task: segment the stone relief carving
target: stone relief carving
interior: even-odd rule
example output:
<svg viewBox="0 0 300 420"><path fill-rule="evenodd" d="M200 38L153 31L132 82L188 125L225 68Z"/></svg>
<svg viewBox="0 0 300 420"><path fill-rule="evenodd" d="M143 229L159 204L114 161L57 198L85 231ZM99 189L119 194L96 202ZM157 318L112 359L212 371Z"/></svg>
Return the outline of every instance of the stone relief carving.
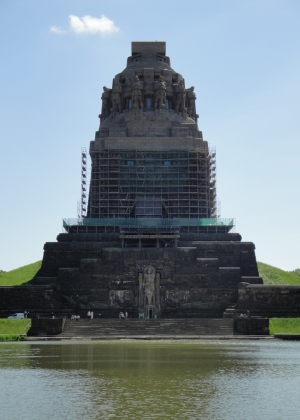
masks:
<svg viewBox="0 0 300 420"><path fill-rule="evenodd" d="M173 84L173 86L175 94L175 110L177 113L180 112L184 112L185 110L185 103L186 91L184 85L183 79L182 79L177 83Z"/></svg>
<svg viewBox="0 0 300 420"><path fill-rule="evenodd" d="M134 302L133 290L110 290L109 294L110 306L121 306L127 303L128 304Z"/></svg>
<svg viewBox="0 0 300 420"><path fill-rule="evenodd" d="M155 110L160 109L165 109L166 107L166 83L163 79L163 78L162 74L159 78L159 80L155 82L154 86L155 94Z"/></svg>
<svg viewBox="0 0 300 420"><path fill-rule="evenodd" d="M135 110L143 109L143 102L142 87L142 83L137 75L134 77L134 81L132 85L132 109Z"/></svg>
<svg viewBox="0 0 300 420"><path fill-rule="evenodd" d="M101 119L104 119L108 117L110 113L110 107L111 93L111 89L110 89L105 86L103 88L103 92L101 97L102 101L102 108L100 116Z"/></svg>
<svg viewBox="0 0 300 420"><path fill-rule="evenodd" d="M177 307L184 303L188 302L190 295L190 291L188 290L181 290L175 289L177 290L167 290L165 294L165 303L166 303L171 307Z"/></svg>
<svg viewBox="0 0 300 420"><path fill-rule="evenodd" d="M148 305L158 307L160 304L160 273L156 273L156 269L150 265L144 268L144 273L139 273L139 307L144 307Z"/></svg>

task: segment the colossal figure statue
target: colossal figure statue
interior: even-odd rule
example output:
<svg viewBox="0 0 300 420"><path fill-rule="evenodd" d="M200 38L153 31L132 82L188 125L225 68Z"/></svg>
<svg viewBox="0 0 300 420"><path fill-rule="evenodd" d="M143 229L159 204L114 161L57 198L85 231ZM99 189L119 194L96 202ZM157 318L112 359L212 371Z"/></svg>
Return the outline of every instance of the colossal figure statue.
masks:
<svg viewBox="0 0 300 420"><path fill-rule="evenodd" d="M185 108L185 99L186 93L183 81L183 79L182 78L179 82L173 85L175 93L175 110L178 114L179 110L180 112L184 112Z"/></svg>
<svg viewBox="0 0 300 420"><path fill-rule="evenodd" d="M134 81L132 87L132 109L135 110L139 109L143 109L142 90L142 84L138 76L137 75L134 77Z"/></svg>
<svg viewBox="0 0 300 420"><path fill-rule="evenodd" d="M196 120L197 117L196 112L196 104L195 106L196 96L194 90L194 86L193 86L186 90L187 104L187 112L189 116L190 117L195 120Z"/></svg>
<svg viewBox="0 0 300 420"><path fill-rule="evenodd" d="M158 307L160 304L160 273L156 273L154 266L148 265L144 270L144 274L142 273L139 274L139 307L141 308L147 306L153 306Z"/></svg>
<svg viewBox="0 0 300 420"><path fill-rule="evenodd" d="M164 80L162 74L159 78L159 80L155 82L154 91L155 89L155 110L160 109L165 109L166 107L166 84Z"/></svg>
<svg viewBox="0 0 300 420"><path fill-rule="evenodd" d="M105 86L103 88L103 92L101 97L102 101L102 108L100 116L101 119L104 119L108 117L110 113L110 103L111 89L110 89Z"/></svg>
<svg viewBox="0 0 300 420"><path fill-rule="evenodd" d="M122 85L120 84L116 84L118 85L113 86L112 93L112 102L113 112L114 114L122 112Z"/></svg>

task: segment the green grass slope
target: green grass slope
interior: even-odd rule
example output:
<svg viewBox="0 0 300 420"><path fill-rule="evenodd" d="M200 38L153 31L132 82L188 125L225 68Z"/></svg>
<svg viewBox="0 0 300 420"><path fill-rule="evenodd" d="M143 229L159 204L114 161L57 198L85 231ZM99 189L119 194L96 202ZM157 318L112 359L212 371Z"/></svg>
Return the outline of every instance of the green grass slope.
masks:
<svg viewBox="0 0 300 420"><path fill-rule="evenodd" d="M298 318L270 318L269 323L269 327L270 335L279 334L300 334L300 319Z"/></svg>
<svg viewBox="0 0 300 420"><path fill-rule="evenodd" d="M27 283L35 277L41 266L42 261L39 261L34 263L12 270L8 272L0 273L0 286L16 286L21 285Z"/></svg>
<svg viewBox="0 0 300 420"><path fill-rule="evenodd" d="M259 274L263 279L264 284L269 285L300 285L300 276L294 273L285 271L275 267L259 262L258 263L258 268Z"/></svg>
<svg viewBox="0 0 300 420"><path fill-rule="evenodd" d="M26 340L27 333L31 326L31 319L0 319L0 341L19 341Z"/></svg>

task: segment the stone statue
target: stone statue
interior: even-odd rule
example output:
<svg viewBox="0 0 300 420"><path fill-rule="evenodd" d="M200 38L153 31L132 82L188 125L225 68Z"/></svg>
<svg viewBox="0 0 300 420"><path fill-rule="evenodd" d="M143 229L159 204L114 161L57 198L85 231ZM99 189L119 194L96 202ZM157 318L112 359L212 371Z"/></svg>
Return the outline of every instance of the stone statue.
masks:
<svg viewBox="0 0 300 420"><path fill-rule="evenodd" d="M144 274L139 272L139 307L144 307L149 305L152 306L156 306L156 307L160 305L160 273L156 273L155 267L148 265L144 270Z"/></svg>
<svg viewBox="0 0 300 420"><path fill-rule="evenodd" d="M163 79L163 77L161 74L159 77L159 80L155 82L154 91L155 89L155 110L160 109L165 109L166 107L166 83Z"/></svg>
<svg viewBox="0 0 300 420"><path fill-rule="evenodd" d="M134 77L134 81L132 87L132 109L135 110L139 109L143 109L142 90L142 84L138 76L137 75Z"/></svg>
<svg viewBox="0 0 300 420"><path fill-rule="evenodd" d="M183 81L183 79L180 79L178 83L174 84L173 85L175 93L175 110L178 114L179 110L180 112L184 112L185 110L185 101L186 93Z"/></svg>
<svg viewBox="0 0 300 420"><path fill-rule="evenodd" d="M112 93L112 102L113 114L122 112L122 85L120 84L116 84L118 85L113 86Z"/></svg>
<svg viewBox="0 0 300 420"><path fill-rule="evenodd" d="M196 112L196 106L195 102L196 100L196 96L194 90L194 86L193 86L186 90L187 106L187 110L189 117L190 117L195 120L196 120L197 117Z"/></svg>
<svg viewBox="0 0 300 420"><path fill-rule="evenodd" d="M102 101L102 108L100 116L101 119L104 119L108 117L110 113L110 106L111 90L105 86L103 88L103 92L101 97Z"/></svg>

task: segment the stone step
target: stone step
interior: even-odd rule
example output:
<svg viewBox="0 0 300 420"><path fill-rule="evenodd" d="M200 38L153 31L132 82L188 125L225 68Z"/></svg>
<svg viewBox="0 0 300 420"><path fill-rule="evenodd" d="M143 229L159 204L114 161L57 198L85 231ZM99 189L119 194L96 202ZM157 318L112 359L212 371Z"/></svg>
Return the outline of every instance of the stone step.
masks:
<svg viewBox="0 0 300 420"><path fill-rule="evenodd" d="M80 337L105 336L113 336L124 335L129 336L146 335L164 335L168 336L181 335L233 335L233 319L170 319L148 320L130 319L126 320L112 319L99 319L89 320L83 319L76 321L66 320L65 327L61 337Z"/></svg>

